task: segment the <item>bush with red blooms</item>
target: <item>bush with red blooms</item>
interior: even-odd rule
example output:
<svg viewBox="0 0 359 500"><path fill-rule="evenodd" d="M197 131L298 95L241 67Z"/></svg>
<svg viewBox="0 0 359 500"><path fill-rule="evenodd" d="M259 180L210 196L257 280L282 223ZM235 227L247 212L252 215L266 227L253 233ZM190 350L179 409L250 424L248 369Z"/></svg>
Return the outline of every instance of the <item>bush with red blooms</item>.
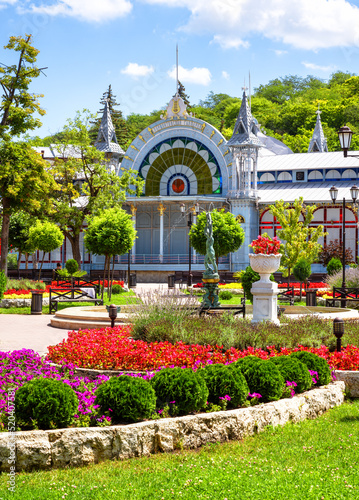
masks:
<svg viewBox="0 0 359 500"><path fill-rule="evenodd" d="M48 360L57 363L69 362L83 368L102 369L139 370L152 370L162 367L178 366L183 367L196 367L206 365L210 363L225 363L232 362L249 355L253 355L263 359L268 359L273 356L287 355L294 351L303 350L312 352L324 358L332 369L349 370L359 370L359 348L353 345L349 345L340 352L330 352L326 345L319 348L310 348L299 345L294 349L269 347L265 350L249 347L244 350L231 348L224 352L221 346L199 345L195 344L189 345L179 342L172 344L168 342L157 342L149 343L131 338L131 326L119 326L114 328L75 331L69 332L68 338L57 345L48 347Z"/></svg>

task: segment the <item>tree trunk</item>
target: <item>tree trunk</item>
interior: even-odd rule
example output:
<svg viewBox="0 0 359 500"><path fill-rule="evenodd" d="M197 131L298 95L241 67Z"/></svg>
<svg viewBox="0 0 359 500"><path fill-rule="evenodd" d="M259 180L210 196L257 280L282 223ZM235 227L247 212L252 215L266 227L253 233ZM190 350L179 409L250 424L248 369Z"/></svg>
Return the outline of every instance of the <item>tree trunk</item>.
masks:
<svg viewBox="0 0 359 500"><path fill-rule="evenodd" d="M32 266L34 270L37 270L38 268L37 251L35 251L32 256Z"/></svg>
<svg viewBox="0 0 359 500"><path fill-rule="evenodd" d="M109 255L108 258L107 271L108 281L107 292L109 298L110 293L110 289L111 271L111 258Z"/></svg>
<svg viewBox="0 0 359 500"><path fill-rule="evenodd" d="M5 274L7 277L7 260L9 241L9 230L10 216L8 212L10 207L9 202L7 198L3 198L2 201L3 208L2 215L1 243L1 249L0 268Z"/></svg>
<svg viewBox="0 0 359 500"><path fill-rule="evenodd" d="M79 269L81 269L81 262L80 241L80 234L76 234L74 235L67 232L65 232L65 236L67 237L70 242L72 249L73 259L75 259L79 265Z"/></svg>
<svg viewBox="0 0 359 500"><path fill-rule="evenodd" d="M301 281L300 283L300 303L302 300L302 287L303 283Z"/></svg>
<svg viewBox="0 0 359 500"><path fill-rule="evenodd" d="M112 293L112 285L114 277L115 258L115 254L113 257L112 270L111 279L110 290L109 299L111 299Z"/></svg>
<svg viewBox="0 0 359 500"><path fill-rule="evenodd" d="M28 270L28 265L29 253L25 253L25 269Z"/></svg>
<svg viewBox="0 0 359 500"><path fill-rule="evenodd" d="M107 263L108 257L106 254L105 258L104 271L103 278L102 295L101 297L103 301L104 298L104 294L105 282L106 277Z"/></svg>
<svg viewBox="0 0 359 500"><path fill-rule="evenodd" d="M19 251L17 263L17 268L18 272L20 268L20 265L22 253L23 252Z"/></svg>
<svg viewBox="0 0 359 500"><path fill-rule="evenodd" d="M45 252L43 252L43 256L39 270L38 281L40 281L42 267L44 262L45 256Z"/></svg>

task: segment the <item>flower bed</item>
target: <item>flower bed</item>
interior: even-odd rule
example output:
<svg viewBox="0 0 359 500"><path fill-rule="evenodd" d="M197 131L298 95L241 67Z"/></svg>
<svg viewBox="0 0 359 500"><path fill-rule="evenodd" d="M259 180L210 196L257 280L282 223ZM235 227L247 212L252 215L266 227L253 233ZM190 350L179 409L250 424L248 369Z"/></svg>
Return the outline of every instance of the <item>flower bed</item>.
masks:
<svg viewBox="0 0 359 500"><path fill-rule="evenodd" d="M84 368L103 369L144 370L156 369L160 367L177 366L194 367L209 363L223 363L232 362L248 355L254 355L263 359L268 359L272 356L289 354L294 351L305 350L317 354L327 360L330 367L337 370L359 370L359 348L350 344L340 352L330 352L328 347L310 348L299 345L296 349L282 348L278 350L273 347L268 347L267 350L249 348L243 351L233 348L223 351L222 346L215 346L187 345L181 342L173 344L166 342L160 342L148 343L130 338L130 327L116 327L93 330L84 330L77 332L69 332L68 339L55 346L50 345L48 359L56 363L69 362Z"/></svg>

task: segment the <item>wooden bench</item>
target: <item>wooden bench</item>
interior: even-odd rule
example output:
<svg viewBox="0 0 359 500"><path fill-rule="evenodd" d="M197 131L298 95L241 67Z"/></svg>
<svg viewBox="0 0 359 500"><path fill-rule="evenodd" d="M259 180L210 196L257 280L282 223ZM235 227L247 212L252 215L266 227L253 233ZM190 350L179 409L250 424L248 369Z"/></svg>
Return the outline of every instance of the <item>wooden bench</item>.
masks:
<svg viewBox="0 0 359 500"><path fill-rule="evenodd" d="M288 300L290 305L293 306L294 304L294 286L290 286L292 287L288 287L285 289L278 289L281 290L277 296L277 299L281 301L285 301Z"/></svg>
<svg viewBox="0 0 359 500"><path fill-rule="evenodd" d="M325 307L347 307L347 302L351 303L355 303L359 308L359 288L339 288L333 287L333 298L327 298L325 303ZM336 303L341 303L337 306Z"/></svg>
<svg viewBox="0 0 359 500"><path fill-rule="evenodd" d="M222 311L224 310L229 311L233 311L233 315L236 316L234 315L242 314L244 319L245 317L245 309L246 311L245 303L246 299L245 296L241 298L241 305L223 305L216 307L211 307L199 306L201 307L197 310L199 313L199 317L203 314L211 314L211 312Z"/></svg>
<svg viewBox="0 0 359 500"><path fill-rule="evenodd" d="M84 302L88 302L93 303L96 305L103 305L103 300L97 297L97 291L96 287L83 287L83 288L77 287L64 287L62 288L49 288L49 315L57 312L59 303L73 302L77 303ZM84 288L93 288L94 292L95 298L91 297L88 293Z"/></svg>
<svg viewBox="0 0 359 500"><path fill-rule="evenodd" d="M56 274L56 280L55 278L57 288L67 288L69 289L74 287L77 288L91 288L95 287L97 294L100 294L101 286L99 280L95 279L90 279L82 277L80 278L62 278Z"/></svg>

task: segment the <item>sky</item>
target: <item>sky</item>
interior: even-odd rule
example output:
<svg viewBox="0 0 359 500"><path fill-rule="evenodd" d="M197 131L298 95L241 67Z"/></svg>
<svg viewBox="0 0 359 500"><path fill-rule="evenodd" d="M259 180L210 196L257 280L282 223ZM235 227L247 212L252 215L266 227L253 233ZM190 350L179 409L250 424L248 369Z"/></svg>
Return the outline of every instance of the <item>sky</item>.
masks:
<svg viewBox="0 0 359 500"><path fill-rule="evenodd" d="M306 76L311 74L326 81L334 71L359 72L359 1L333 0L182 0L0 0L0 64L12 64L16 63L16 54L2 48L12 35L33 34L33 45L40 50L37 66L48 68L31 84L30 91L45 94L40 103L46 111L42 127L30 133L42 137L61 131L67 119L74 118L78 110L88 109L95 114L100 108L100 99L110 84L125 117L133 113L147 113L164 107L176 91L175 77L176 43L179 51L179 80L183 83L193 105L207 97L210 91L241 97L244 86L249 86L249 74L252 89L275 78L290 75Z"/></svg>

